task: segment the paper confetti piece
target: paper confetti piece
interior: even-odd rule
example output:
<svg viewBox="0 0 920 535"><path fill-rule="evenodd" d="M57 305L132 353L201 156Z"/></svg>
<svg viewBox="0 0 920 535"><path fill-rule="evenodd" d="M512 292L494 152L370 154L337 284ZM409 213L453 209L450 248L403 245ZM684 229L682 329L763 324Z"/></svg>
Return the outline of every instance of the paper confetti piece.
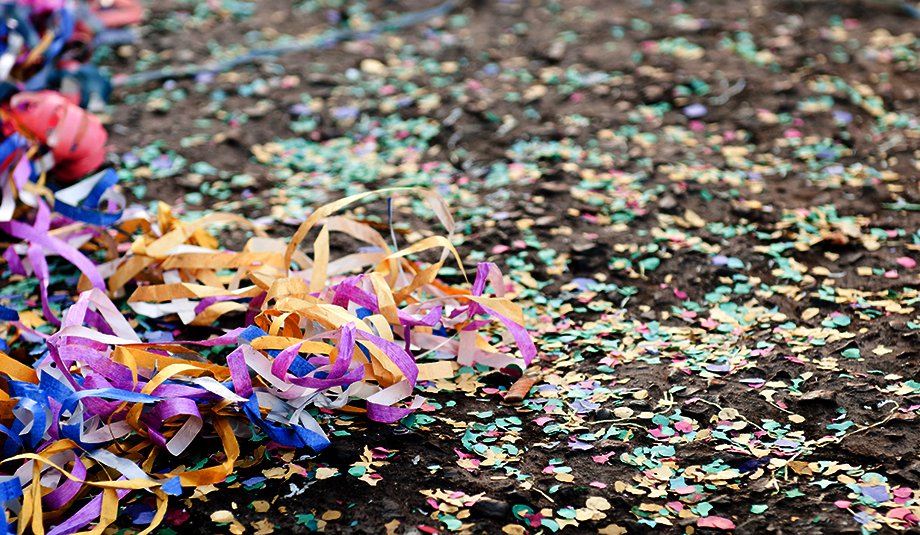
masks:
<svg viewBox="0 0 920 535"><path fill-rule="evenodd" d="M697 522L697 526L725 530L731 530L736 528L735 523L731 520L727 518L716 516L701 517Z"/></svg>

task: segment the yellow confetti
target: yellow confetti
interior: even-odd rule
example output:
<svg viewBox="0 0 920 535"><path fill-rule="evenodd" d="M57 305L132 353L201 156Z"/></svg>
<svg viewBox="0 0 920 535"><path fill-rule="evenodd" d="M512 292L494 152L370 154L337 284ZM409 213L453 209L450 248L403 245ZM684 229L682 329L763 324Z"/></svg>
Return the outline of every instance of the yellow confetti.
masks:
<svg viewBox="0 0 920 535"><path fill-rule="evenodd" d="M555 480L566 483L570 483L574 481L574 476L568 473L559 472L554 474Z"/></svg>
<svg viewBox="0 0 920 535"><path fill-rule="evenodd" d="M288 472L282 467L273 467L262 471L263 476L270 479L278 479L283 477Z"/></svg>
<svg viewBox="0 0 920 535"><path fill-rule="evenodd" d="M401 524L401 523L398 519L394 519L389 522L383 525L386 529L386 535L397 535L397 530Z"/></svg>
<svg viewBox="0 0 920 535"><path fill-rule="evenodd" d="M335 510L329 510L322 514L321 518L326 521L332 521L337 520L342 517L342 512Z"/></svg>
<svg viewBox="0 0 920 535"><path fill-rule="evenodd" d="M327 479L339 474L338 470L334 468L324 467L317 467L315 475L316 479L321 480Z"/></svg>
<svg viewBox="0 0 920 535"><path fill-rule="evenodd" d="M598 511L607 511L612 507L608 500L602 497L592 497L587 498L585 506L589 508Z"/></svg>
<svg viewBox="0 0 920 535"><path fill-rule="evenodd" d="M813 472L806 462L800 461L791 461L786 465L788 466L799 475L812 475Z"/></svg>
<svg viewBox="0 0 920 535"><path fill-rule="evenodd" d="M213 512L210 516L211 521L218 523L228 523L236 520L232 512L227 510L220 510Z"/></svg>
<svg viewBox="0 0 920 535"><path fill-rule="evenodd" d="M254 535L267 535L274 532L275 528L271 521L267 519L263 519L251 523L252 527L256 530Z"/></svg>

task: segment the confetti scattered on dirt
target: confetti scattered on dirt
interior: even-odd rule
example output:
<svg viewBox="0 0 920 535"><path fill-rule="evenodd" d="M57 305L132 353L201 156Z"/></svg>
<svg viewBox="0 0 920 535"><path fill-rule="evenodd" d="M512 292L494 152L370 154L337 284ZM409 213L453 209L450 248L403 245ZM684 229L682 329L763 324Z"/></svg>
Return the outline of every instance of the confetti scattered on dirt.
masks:
<svg viewBox="0 0 920 535"><path fill-rule="evenodd" d="M401 31L380 33L217 73L117 88L105 117L112 160L131 199L152 206L164 200L183 221L214 213L240 214L285 238L319 205L353 194L394 186L431 187L451 205L457 225L455 244L473 274L478 262L496 262L511 283L540 353L527 373L537 380L519 403L504 401L516 377L484 366L461 366L454 377L418 382L424 405L394 425L373 423L363 415L329 412L322 425L332 444L317 455L280 448L256 433L246 442L235 474L172 500L160 532L498 533L873 533L915 528L920 521L920 464L916 459L920 382L917 260L920 256L920 123L918 117L919 22L893 7L869 2L793 1L707 2L511 0L461 3L448 14ZM98 49L94 58L117 75L202 63L341 29L361 32L377 22L436 3L334 0L170 2L151 2L137 44ZM393 239L406 244L435 234L428 205L406 196L393 202ZM122 504L120 528L141 529L155 515L155 497L140 495ZM389 232L385 200L356 207L352 215ZM7 278L4 305L37 296L35 281ZM195 445L190 459L213 464L216 440ZM62 303L70 293L63 273L52 280ZM226 231L224 244L245 244L243 231ZM344 239L330 243L335 251L354 251L354 243ZM445 281L462 283L460 270L444 267Z"/></svg>

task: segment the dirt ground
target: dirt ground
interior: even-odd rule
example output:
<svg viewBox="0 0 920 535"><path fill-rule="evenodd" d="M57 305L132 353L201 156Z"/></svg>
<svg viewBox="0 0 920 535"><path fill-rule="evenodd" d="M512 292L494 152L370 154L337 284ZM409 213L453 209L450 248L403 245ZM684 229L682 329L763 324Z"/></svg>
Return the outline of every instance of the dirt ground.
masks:
<svg viewBox="0 0 920 535"><path fill-rule="evenodd" d="M433 186L450 201L463 234L461 252L472 260L494 260L515 285L541 352L542 378L523 405L509 406L500 400L511 379L497 372L463 369L456 380L427 385L424 410L398 425L384 426L353 416L328 418L332 446L315 456L252 444L249 453L263 459L226 483L174 501L162 533L216 532L473 533L683 533L727 530L742 533L851 533L916 529L920 512L918 312L917 268L920 226L917 22L894 9L853 1L484 0L465 2L450 14L409 29L296 54L222 74L117 89L109 112L110 142L130 193L141 202L166 201L188 216L207 210L233 211L270 224L275 235L288 235L313 205L350 193L393 185ZM334 27L363 28L377 19L434 5L423 1L169 2L152 2L139 43L100 58L116 74L198 62ZM138 499L121 518L122 529L141 526L152 503ZM407 203L400 212L410 222L415 212Z"/></svg>

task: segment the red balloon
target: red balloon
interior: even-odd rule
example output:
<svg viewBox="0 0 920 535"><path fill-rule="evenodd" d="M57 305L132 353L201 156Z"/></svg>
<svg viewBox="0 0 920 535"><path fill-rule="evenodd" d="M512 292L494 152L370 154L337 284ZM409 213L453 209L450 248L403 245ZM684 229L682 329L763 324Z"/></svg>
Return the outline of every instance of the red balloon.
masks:
<svg viewBox="0 0 920 535"><path fill-rule="evenodd" d="M22 133L38 140L50 149L54 157L55 164L52 170L54 175L63 181L73 182L98 168L104 162L107 133L97 117L73 103L59 93L51 91L17 93L11 100L9 110L16 128Z"/></svg>

